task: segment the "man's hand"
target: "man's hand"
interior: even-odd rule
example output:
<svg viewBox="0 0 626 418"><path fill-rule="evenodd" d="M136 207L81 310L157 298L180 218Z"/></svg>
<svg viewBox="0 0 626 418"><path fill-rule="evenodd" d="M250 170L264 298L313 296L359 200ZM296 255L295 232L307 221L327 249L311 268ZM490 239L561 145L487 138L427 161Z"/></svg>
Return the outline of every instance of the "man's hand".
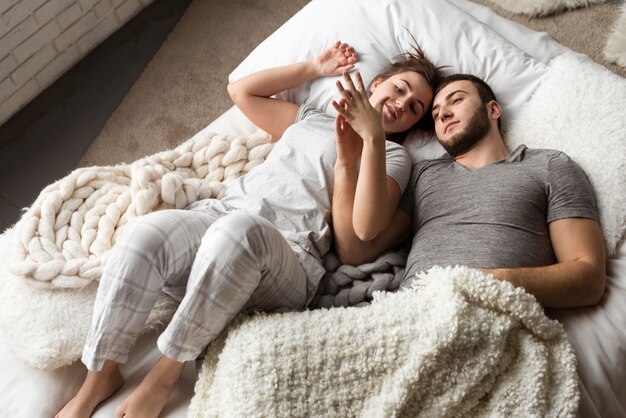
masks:
<svg viewBox="0 0 626 418"><path fill-rule="evenodd" d="M320 76L328 76L339 75L353 68L358 59L354 49L347 44L336 41L332 46L325 50L313 59L312 62L313 66Z"/></svg>

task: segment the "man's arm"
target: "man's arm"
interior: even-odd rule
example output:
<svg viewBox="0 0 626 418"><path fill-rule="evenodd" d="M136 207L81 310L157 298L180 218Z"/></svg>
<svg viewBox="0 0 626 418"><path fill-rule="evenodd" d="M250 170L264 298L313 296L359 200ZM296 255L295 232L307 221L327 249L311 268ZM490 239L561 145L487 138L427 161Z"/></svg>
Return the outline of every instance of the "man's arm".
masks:
<svg viewBox="0 0 626 418"><path fill-rule="evenodd" d="M606 276L606 257L604 241L600 227L597 221L583 218L566 218L550 222L549 229L553 248L557 259L557 263L549 266L532 268L494 269L483 269L484 272L493 274L496 278L511 282L514 286L522 287L528 292L534 295L543 306L549 308L566 308L595 305L599 302L604 292Z"/></svg>

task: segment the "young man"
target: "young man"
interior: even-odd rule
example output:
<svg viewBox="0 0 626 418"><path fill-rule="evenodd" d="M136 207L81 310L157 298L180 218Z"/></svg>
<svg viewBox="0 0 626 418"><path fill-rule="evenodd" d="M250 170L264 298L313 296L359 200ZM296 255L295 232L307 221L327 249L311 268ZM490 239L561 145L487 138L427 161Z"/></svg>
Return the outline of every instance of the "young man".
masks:
<svg viewBox="0 0 626 418"><path fill-rule="evenodd" d="M403 286L408 286L418 272L427 270L434 265L466 265L494 275L496 279L506 280L534 295L543 306L553 308L577 307L596 304L603 295L605 284L605 248L591 186L581 168L562 152L550 150L532 150L522 145L511 151L505 144L499 129L501 108L489 86L482 80L474 76L458 74L443 79L435 93L432 114L438 139L449 155L441 159L422 161L414 165L411 180L390 228L372 240L366 242L358 239L355 234L335 232L337 251L342 261L358 264L382 248L391 248L409 237L413 217L413 238ZM349 212L343 216L350 216L350 188L340 176L336 176L333 214Z"/></svg>

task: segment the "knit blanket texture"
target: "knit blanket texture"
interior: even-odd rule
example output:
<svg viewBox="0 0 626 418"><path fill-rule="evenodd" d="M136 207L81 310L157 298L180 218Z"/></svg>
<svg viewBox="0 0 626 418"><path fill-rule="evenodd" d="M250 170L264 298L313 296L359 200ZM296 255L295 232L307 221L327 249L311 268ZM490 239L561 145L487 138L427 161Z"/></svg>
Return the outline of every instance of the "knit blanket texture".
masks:
<svg viewBox="0 0 626 418"><path fill-rule="evenodd" d="M263 161L273 146L266 133L259 131L245 137L229 137L216 133L202 131L175 149L158 153L128 164L105 167L78 168L67 176L46 187L15 226L10 269L15 276L22 277L35 286L49 288L80 288L99 280L108 255L123 227L131 219L159 209L183 208L200 199L219 198L223 193L229 180L244 174Z"/></svg>
<svg viewBox="0 0 626 418"><path fill-rule="evenodd" d="M268 135L260 130L248 136L232 137L212 132L202 131L175 149L143 158L131 164L121 164L117 166L78 168L64 178L46 187L16 225L12 237L10 269L15 276L23 278L36 287L52 289L80 288L99 280L109 252L126 223L133 218L157 210L184 207L200 199L221 198L230 180L245 174L264 160L274 146ZM405 251L385 254L373 262L360 266L342 266L334 253L327 254L323 261L327 272L323 278L312 307L350 306L369 303L375 290L394 290L399 287L407 255Z"/></svg>
<svg viewBox="0 0 626 418"><path fill-rule="evenodd" d="M414 289L395 292L376 292L373 303L365 307L337 308L237 318L209 347L188 413L188 417L433 417L533 416L552 417L575 417L579 400L575 355L561 324L547 318L534 297L506 282L499 281L476 270L458 267L434 267L421 277Z"/></svg>

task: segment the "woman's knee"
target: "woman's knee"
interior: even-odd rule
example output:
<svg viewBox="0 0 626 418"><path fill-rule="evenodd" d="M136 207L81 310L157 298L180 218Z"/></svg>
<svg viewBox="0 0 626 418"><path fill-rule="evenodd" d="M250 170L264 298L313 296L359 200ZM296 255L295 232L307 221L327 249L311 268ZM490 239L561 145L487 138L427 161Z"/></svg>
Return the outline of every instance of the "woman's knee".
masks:
<svg viewBox="0 0 626 418"><path fill-rule="evenodd" d="M240 247L244 244L254 244L254 248L258 248L258 243L265 238L265 230L267 221L257 216L248 213L244 211L238 210L227 215L218 220L212 225L204 236L203 241L210 242L221 241L225 244L231 244Z"/></svg>
<svg viewBox="0 0 626 418"><path fill-rule="evenodd" d="M141 249L149 253L161 250L165 242L169 240L171 235L168 230L167 226L171 221L170 217L163 211L157 211L132 219L127 225L116 244L119 247L131 246L138 249Z"/></svg>

